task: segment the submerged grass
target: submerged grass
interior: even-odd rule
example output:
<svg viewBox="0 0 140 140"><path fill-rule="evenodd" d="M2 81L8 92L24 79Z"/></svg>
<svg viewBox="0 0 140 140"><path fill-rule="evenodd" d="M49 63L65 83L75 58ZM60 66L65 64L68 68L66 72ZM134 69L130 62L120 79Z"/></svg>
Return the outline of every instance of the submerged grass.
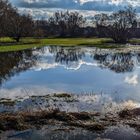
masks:
<svg viewBox="0 0 140 140"><path fill-rule="evenodd" d="M52 96L59 98L71 98L73 96L67 93L62 93L60 94L55 94Z"/></svg>
<svg viewBox="0 0 140 140"><path fill-rule="evenodd" d="M98 132L103 131L109 127L112 126L117 126L117 124L129 125L131 127L137 130L138 131L140 131L140 127L139 120L135 119L136 117L140 116L140 109L128 110L124 110L121 112L119 112L118 116L114 116L109 114L107 114L103 117L102 115L98 113L80 112L63 112L57 109L54 110L46 111L27 112L7 113L0 113L0 131L15 130L25 130L35 128L39 128L44 126L45 125L56 125L61 123L61 125L77 127L94 132ZM129 117L129 119L128 120L128 115L131 114Z"/></svg>
<svg viewBox="0 0 140 140"><path fill-rule="evenodd" d="M74 112L65 111L61 111L61 108L58 109L58 105L55 109L47 107L46 109L38 108L37 110L31 109L33 110L29 110L26 108L25 110L21 110L14 112L10 112L12 111L0 113L0 133L1 131L14 130L25 130L35 128L40 128L46 125L55 125L59 124L70 127L79 128L80 128L94 132L101 132L108 128L109 127L113 126L117 126L118 124L127 125L128 125L133 128L140 132L140 125L139 121L140 115L140 108L128 109L124 109L120 111L112 113L110 112L103 114L99 112L95 111L89 112L88 111L84 112L80 111ZM73 97L71 94L65 93L59 93L61 94L56 94L44 96L40 96L52 99L51 97L60 99L65 98L71 99ZM5 106L13 106L14 102L13 102L9 99L0 99L1 103ZM35 98L37 97L33 97L31 98ZM39 104L36 105L40 106Z"/></svg>

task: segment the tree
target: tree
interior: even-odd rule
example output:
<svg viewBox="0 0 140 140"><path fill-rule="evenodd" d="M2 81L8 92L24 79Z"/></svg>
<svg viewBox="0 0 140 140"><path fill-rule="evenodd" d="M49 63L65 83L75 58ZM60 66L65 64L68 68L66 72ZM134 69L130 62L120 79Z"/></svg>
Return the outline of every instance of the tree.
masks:
<svg viewBox="0 0 140 140"><path fill-rule="evenodd" d="M33 27L34 27L32 18L28 15L21 15L18 13L16 8L12 7L10 3L9 4L8 0L0 0L0 35L3 36L8 36L14 39L15 39L18 43L21 37L30 36L31 33L33 33Z"/></svg>
<svg viewBox="0 0 140 140"><path fill-rule="evenodd" d="M5 36L6 34L6 32L8 24L9 17L9 13L13 13L15 10L7 0L0 0L0 36Z"/></svg>
<svg viewBox="0 0 140 140"><path fill-rule="evenodd" d="M49 28L47 28L47 21L42 19L43 20L35 20L34 23L35 28L34 29L34 37L35 37L39 38L44 37L48 35L47 30L48 32Z"/></svg>
<svg viewBox="0 0 140 140"><path fill-rule="evenodd" d="M96 33L98 37L108 37L107 26L108 26L107 21L109 20L109 16L107 14L101 13L103 14L98 14L94 16L94 19L93 17L96 27Z"/></svg>
<svg viewBox="0 0 140 140"><path fill-rule="evenodd" d="M9 20L9 24L7 29L8 36L14 39L18 42L19 42L21 37L28 37L32 35L33 31L34 24L32 18L28 15L20 15L17 13L13 13L15 12L11 13L10 14L11 19L10 17Z"/></svg>
<svg viewBox="0 0 140 140"><path fill-rule="evenodd" d="M136 10L131 7L128 7L123 10L119 10L118 12L113 13L109 15L106 14L96 15L94 19L95 19L96 27L100 34L101 32L101 31L106 33L108 37L110 37L115 41L113 42L120 43L126 43L132 36L132 30L134 30L137 26L137 19ZM101 30L102 29L104 30Z"/></svg>
<svg viewBox="0 0 140 140"><path fill-rule="evenodd" d="M82 15L81 15L77 12L72 12L66 11L68 12L56 12L53 17L49 18L48 22L50 27L51 28L56 29L60 35L61 36L75 36L79 29L79 28L83 26L85 22L85 20Z"/></svg>

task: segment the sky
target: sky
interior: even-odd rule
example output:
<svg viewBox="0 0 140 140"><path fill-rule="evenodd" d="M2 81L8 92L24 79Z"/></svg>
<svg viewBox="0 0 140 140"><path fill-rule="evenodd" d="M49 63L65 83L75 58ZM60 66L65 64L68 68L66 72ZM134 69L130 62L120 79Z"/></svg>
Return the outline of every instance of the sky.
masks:
<svg viewBox="0 0 140 140"><path fill-rule="evenodd" d="M81 14L83 14L88 17L89 16L94 14L97 12L109 12L117 10L122 8L128 5L131 5L137 9L137 12L140 12L140 0L9 0L12 4L18 8L21 13L27 13L31 14L34 18L46 18L52 15L55 11L66 10L75 10L81 12Z"/></svg>

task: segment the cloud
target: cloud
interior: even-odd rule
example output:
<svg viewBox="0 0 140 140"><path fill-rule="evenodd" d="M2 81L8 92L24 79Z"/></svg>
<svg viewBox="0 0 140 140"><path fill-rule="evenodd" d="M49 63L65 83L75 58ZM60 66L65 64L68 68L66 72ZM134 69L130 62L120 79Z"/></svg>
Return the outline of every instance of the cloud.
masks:
<svg viewBox="0 0 140 140"><path fill-rule="evenodd" d="M19 7L32 8L66 8L70 9L71 8L75 8L75 9L77 8L79 4L79 0L20 0L15 4Z"/></svg>
<svg viewBox="0 0 140 140"><path fill-rule="evenodd" d="M62 9L61 7L61 9L59 8L55 9L57 8L19 8L19 11L20 13L29 14L35 19L46 19L50 17L51 16L53 16L54 12L59 11L66 11L66 9ZM74 10L75 11L79 12L81 14L87 19L92 19L90 18L96 14L98 13L95 11L81 10ZM69 11L73 11L73 10L69 10Z"/></svg>
<svg viewBox="0 0 140 140"><path fill-rule="evenodd" d="M73 98L77 101L72 103L67 102L67 100L58 98L51 96L50 98L46 98L46 95L53 95L53 93L62 93L54 90L50 90L50 92L48 92L48 88L43 86L32 86L26 90L26 92L24 88L20 87L13 89L1 89L0 92L0 97L1 101L7 101L7 99L13 99L11 100L22 101L20 102L14 102L16 103L14 106L10 107L3 106L1 103L0 108L0 112L24 110L32 110L30 111L36 110L41 108L46 110L47 109L58 108L62 111L67 111L71 112L80 111L87 111L87 110L91 112L95 111L99 111L103 113L116 113L122 110L127 109L131 109L135 108L140 107L140 104L137 102L132 100L128 100L120 102L116 102L112 97L111 95L107 94L89 94L91 95L85 94L80 94L80 97L78 94L78 96L73 94L72 100ZM27 92L29 92L29 95L27 95ZM30 98L29 96L30 94Z"/></svg>
<svg viewBox="0 0 140 140"><path fill-rule="evenodd" d="M40 62L38 62L35 67L32 68L36 70L36 71L45 70L51 69L61 66L68 70L78 70L84 65L89 66L93 66L97 67L99 65L95 63L91 63L85 62L81 60L80 61L71 63L70 64L66 66L65 64L63 65L64 64L60 64L53 62L55 63L51 64L44 62L46 63Z"/></svg>
<svg viewBox="0 0 140 140"><path fill-rule="evenodd" d="M124 7L125 6L130 4L136 7L140 2L137 0L133 1L135 0L15 0L12 2L12 0L10 1L17 6L19 7L26 8L62 8L67 9L84 10L91 10L108 11L112 11L117 10Z"/></svg>
<svg viewBox="0 0 140 140"><path fill-rule="evenodd" d="M1 88L0 91L0 99L11 99L13 100L18 99L22 99L29 98L29 96L37 96L41 96L53 93L57 93L61 93L63 91L59 91L59 92L58 91L48 87L44 86L35 86L29 85L25 87L18 87L10 89ZM29 95L28 94L29 92Z"/></svg>
<svg viewBox="0 0 140 140"><path fill-rule="evenodd" d="M93 12L91 11L107 12L116 11L125 7L129 5L133 5L137 10L137 12L140 12L140 1L138 0L10 0L11 3L17 7L18 7L19 11L19 12L24 13L32 14L33 18L38 19L45 18L50 16L50 14L47 14L51 12L51 16L55 11L62 10L80 10L78 11L82 14L86 11L88 11ZM81 12L84 11L83 13Z"/></svg>
<svg viewBox="0 0 140 140"><path fill-rule="evenodd" d="M79 8L85 10L90 10L105 11L115 11L123 8L127 5L129 5L129 3L128 2L124 3L117 3L119 4L114 3L111 1L110 0L106 1L98 0L100 1L88 1L82 4Z"/></svg>
<svg viewBox="0 0 140 140"><path fill-rule="evenodd" d="M138 80L138 75L134 75L129 77L128 76L126 77L124 81L126 82L124 83L127 83L131 85L137 85L139 83Z"/></svg>

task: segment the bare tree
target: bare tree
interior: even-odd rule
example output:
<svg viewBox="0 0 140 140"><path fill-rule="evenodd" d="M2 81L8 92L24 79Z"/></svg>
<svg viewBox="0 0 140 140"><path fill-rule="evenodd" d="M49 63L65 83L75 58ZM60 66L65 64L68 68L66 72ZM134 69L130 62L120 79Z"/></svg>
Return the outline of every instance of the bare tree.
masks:
<svg viewBox="0 0 140 140"><path fill-rule="evenodd" d="M21 15L18 13L16 8L12 7L10 3L9 4L8 0L0 0L0 35L3 36L8 36L14 39L15 39L18 43L21 37L30 36L31 33L33 33L33 22L32 18L28 15Z"/></svg>
<svg viewBox="0 0 140 140"><path fill-rule="evenodd" d="M79 30L79 28L83 26L85 22L85 20L82 15L81 15L77 12L72 12L66 11L68 12L56 12L53 17L51 17L48 21L49 25L52 26L53 29L57 29L60 34L60 36L75 36L77 31Z"/></svg>
<svg viewBox="0 0 140 140"><path fill-rule="evenodd" d="M110 37L117 43L126 43L132 36L131 32L137 27L137 19L136 10L131 7L128 7L123 10L119 10L118 12L113 13L109 15L106 14L96 15L94 19L95 19L96 26L99 33L104 32L106 33L108 37ZM102 29L104 30L101 30Z"/></svg>
<svg viewBox="0 0 140 140"><path fill-rule="evenodd" d="M35 20L34 23L35 28L34 29L34 37L35 37L39 38L44 37L48 35L48 32L47 31L51 29L47 28L48 26L47 27L48 23L47 21L42 19L43 20Z"/></svg>
<svg viewBox="0 0 140 140"><path fill-rule="evenodd" d="M6 24L8 24L9 14L10 12L11 14L14 10L15 12L15 10L7 0L0 0L0 34L1 36L5 36L6 34L6 30L8 25Z"/></svg>
<svg viewBox="0 0 140 140"><path fill-rule="evenodd" d="M109 20L109 16L107 14L101 13L103 14L99 14L95 15L93 19L94 19L94 22L96 26L96 33L98 37L108 37L107 27L108 25L107 21Z"/></svg>
<svg viewBox="0 0 140 140"><path fill-rule="evenodd" d="M8 29L7 33L8 31L8 36L14 39L18 42L19 42L21 37L27 37L31 36L33 32L33 28L34 26L32 18L28 15L20 15L17 13L14 12L9 14L10 15L8 28L6 29Z"/></svg>

